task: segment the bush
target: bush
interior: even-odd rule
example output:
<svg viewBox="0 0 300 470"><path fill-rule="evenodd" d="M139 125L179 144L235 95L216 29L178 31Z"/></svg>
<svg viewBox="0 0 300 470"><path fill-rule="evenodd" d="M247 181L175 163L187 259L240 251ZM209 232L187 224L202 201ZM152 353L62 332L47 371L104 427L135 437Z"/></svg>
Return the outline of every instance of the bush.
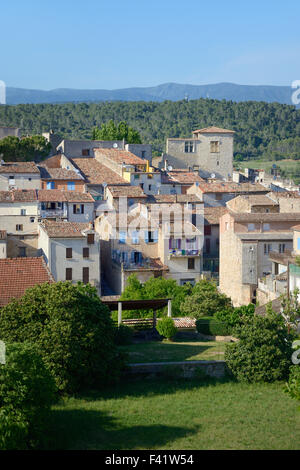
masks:
<svg viewBox="0 0 300 470"><path fill-rule="evenodd" d="M231 306L231 301L225 294L220 294L215 283L204 279L196 283L192 290L191 295L188 295L182 303L181 306L181 310L184 315L190 316L194 318L200 318L204 316L212 316L217 312Z"/></svg>
<svg viewBox="0 0 300 470"><path fill-rule="evenodd" d="M115 328L115 343L118 345L127 345L132 343L133 334L134 334L133 330L131 327L121 324L121 325Z"/></svg>
<svg viewBox="0 0 300 470"><path fill-rule="evenodd" d="M177 329L175 326L174 320L170 317L162 317L157 323L156 329L160 335L165 337L165 338L169 339L173 338L176 334L177 333Z"/></svg>
<svg viewBox="0 0 300 470"><path fill-rule="evenodd" d="M226 345L225 355L225 359L229 368L238 380L244 382L270 382L287 378L291 362L292 348L292 339L285 326L282 317L276 314L265 317L256 316L246 319L242 325L234 329L233 333L239 340L237 343Z"/></svg>
<svg viewBox="0 0 300 470"><path fill-rule="evenodd" d="M36 344L47 366L54 377L59 390L66 392L74 392L85 387L98 387L117 378L123 363L114 341L114 328L108 308L99 299L96 289L88 285L79 284L74 286L69 282L59 282L54 284L44 284L28 289L22 298L11 302L1 310L0 323L0 336L4 341L29 342Z"/></svg>
<svg viewBox="0 0 300 470"><path fill-rule="evenodd" d="M248 306L244 306L235 308L226 308L215 313L214 317L218 320L227 324L230 330L231 329L242 324L245 318L254 317L255 308L254 304L249 304Z"/></svg>
<svg viewBox="0 0 300 470"><path fill-rule="evenodd" d="M287 391L293 399L294 398L300 401L300 365L294 365L290 367L290 372L289 379L287 385Z"/></svg>
<svg viewBox="0 0 300 470"><path fill-rule="evenodd" d="M44 440L44 434L51 405L56 402L56 389L54 380L44 363L35 346L26 343L22 344L15 343L6 346L6 364L0 366L0 449L26 449L35 447Z"/></svg>
<svg viewBox="0 0 300 470"><path fill-rule="evenodd" d="M196 328L198 332L205 335L218 336L226 336L231 334L231 330L229 326L225 323L215 319L216 318L208 317L203 317L203 318L196 320Z"/></svg>

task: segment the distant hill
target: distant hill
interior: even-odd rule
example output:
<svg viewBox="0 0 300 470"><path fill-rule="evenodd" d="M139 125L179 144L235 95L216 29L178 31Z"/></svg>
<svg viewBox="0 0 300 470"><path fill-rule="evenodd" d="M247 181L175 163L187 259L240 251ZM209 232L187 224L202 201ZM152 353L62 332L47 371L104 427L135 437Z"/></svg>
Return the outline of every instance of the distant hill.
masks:
<svg viewBox="0 0 300 470"><path fill-rule="evenodd" d="M230 83L222 83L206 85L188 85L172 83L167 83L152 87L140 87L111 90L80 90L64 88L46 91L7 87L7 104L11 105L20 104L55 103L78 102L122 101L152 101L161 102L166 100L177 101L187 98L191 99L208 98L220 100L229 100L237 102L246 101L255 101L276 102L284 104L292 104L291 100L292 90L290 86L246 85L241 85Z"/></svg>

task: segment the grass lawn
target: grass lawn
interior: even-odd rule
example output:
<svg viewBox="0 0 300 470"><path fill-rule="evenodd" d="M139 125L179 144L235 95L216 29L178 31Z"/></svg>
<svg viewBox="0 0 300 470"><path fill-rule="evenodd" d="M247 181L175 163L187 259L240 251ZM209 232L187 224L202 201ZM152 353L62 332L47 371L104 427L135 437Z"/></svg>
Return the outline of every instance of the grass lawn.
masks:
<svg viewBox="0 0 300 470"><path fill-rule="evenodd" d="M120 349L128 354L128 363L141 363L160 362L177 361L200 360L224 360L225 343L212 341L175 341L173 342L165 340L161 342L160 341L146 342L119 347Z"/></svg>
<svg viewBox="0 0 300 470"><path fill-rule="evenodd" d="M255 160L250 159L249 161L234 162L234 167L239 167L240 169L249 168L265 169L269 174L273 164L275 163L277 167L279 167L287 172L287 176L296 180L294 181L299 181L300 177L300 159L299 161L288 159L275 161Z"/></svg>
<svg viewBox="0 0 300 470"><path fill-rule="evenodd" d="M175 380L163 381L142 380L125 383L100 393L96 392L83 396L65 399L62 403L54 407L48 429L51 449L102 449L106 450L169 449L187 450L196 449L300 449L300 418L299 403L283 392L283 384L242 384L231 381L216 382L218 381Z"/></svg>

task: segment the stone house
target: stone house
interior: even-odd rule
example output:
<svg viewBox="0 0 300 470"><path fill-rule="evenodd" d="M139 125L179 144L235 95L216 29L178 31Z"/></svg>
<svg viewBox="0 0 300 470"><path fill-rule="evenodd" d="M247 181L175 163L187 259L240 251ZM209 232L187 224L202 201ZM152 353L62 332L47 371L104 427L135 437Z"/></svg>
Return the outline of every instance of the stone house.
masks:
<svg viewBox="0 0 300 470"><path fill-rule="evenodd" d="M40 173L37 165L33 162L6 162L0 161L0 190L7 191L11 189L30 190L36 189L40 189L41 185Z"/></svg>

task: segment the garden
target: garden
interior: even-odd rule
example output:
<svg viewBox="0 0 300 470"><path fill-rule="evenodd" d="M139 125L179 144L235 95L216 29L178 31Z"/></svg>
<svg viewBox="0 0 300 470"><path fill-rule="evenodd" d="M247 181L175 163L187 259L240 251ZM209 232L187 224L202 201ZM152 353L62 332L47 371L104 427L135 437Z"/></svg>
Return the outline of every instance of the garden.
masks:
<svg viewBox="0 0 300 470"><path fill-rule="evenodd" d="M89 285L60 282L51 285L44 284L28 289L22 298L11 302L0 311L0 339L6 343L6 363L0 365L0 449L259 449L300 449L300 364L292 364L291 357L298 357L294 348L298 337L293 324L300 310L295 297L283 300L283 315L275 314L269 307L264 317L255 315L253 305L233 309L230 299L219 293L213 282L202 280L194 286L175 286L165 280L153 279L145 287L132 279L123 295L133 298L172 298L175 316L180 313L196 319L194 331L189 336L176 328L176 323L162 310L158 315L155 341L142 341L131 326L115 326L112 315L97 295L96 289ZM128 375L128 364L154 362L226 361L227 373L221 380L201 375L185 379L174 376L142 380ZM227 336L227 342L210 339L222 335ZM142 318L147 314L141 311L133 314Z"/></svg>

